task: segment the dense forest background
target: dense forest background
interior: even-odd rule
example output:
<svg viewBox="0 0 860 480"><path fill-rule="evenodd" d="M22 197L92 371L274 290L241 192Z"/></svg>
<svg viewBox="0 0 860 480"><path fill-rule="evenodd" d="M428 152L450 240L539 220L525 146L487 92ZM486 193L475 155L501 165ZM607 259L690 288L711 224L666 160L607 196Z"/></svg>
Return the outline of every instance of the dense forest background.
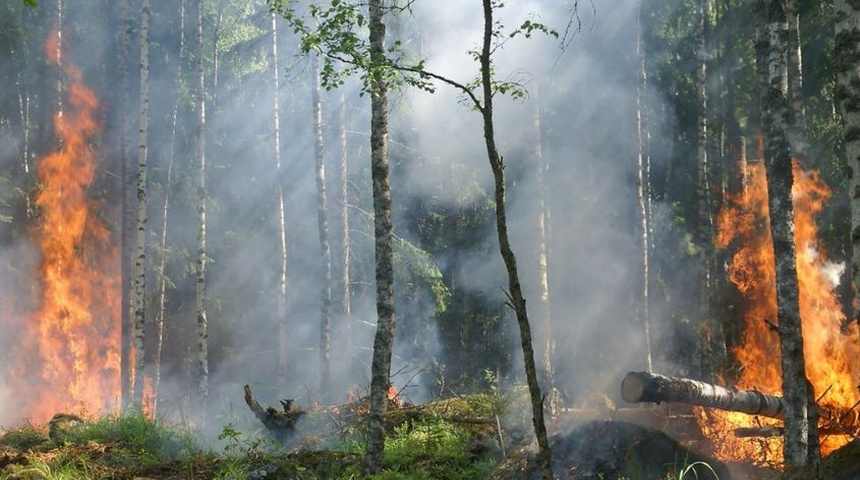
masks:
<svg viewBox="0 0 860 480"><path fill-rule="evenodd" d="M545 243L548 285L547 320L533 312L537 354L552 361L552 386L563 405L580 406L615 398L620 377L628 370L642 370L651 357L655 371L707 379L732 376L731 348L740 342L740 299L725 270L728 252L713 247L715 217L737 172L731 145L744 136L749 159L755 159L761 127L755 55L755 17L750 0L682 1L595 0L591 2L516 2L498 10L499 23L510 29L530 18L558 31L559 36L513 37L495 51L496 77L521 84L528 93L522 100L499 95L496 120L501 152L507 162L509 225L531 311L541 308L541 243ZM195 56L190 1L154 2L150 27L146 318L157 317L157 280L167 279L159 408L169 411L192 404L196 347L195 270L197 223L195 62L202 60L206 95L209 343L210 401L220 412L233 409L247 383L263 398L295 398L307 404L327 398L319 386L321 294L325 277L319 235L314 102L316 72L289 25L277 16L279 88L274 90L271 15L264 0L203 0L203 59ZM515 319L506 304L504 270L495 239L491 172L486 164L480 120L453 90L440 85L434 94L402 85L391 97L391 175L395 245L397 329L391 381L412 403L522 379ZM11 378L22 374L20 344L40 300L39 251L33 240L42 217L32 200L41 187L36 173L39 160L58 147L51 124L66 75L45 55L44 42L60 28L64 53L99 99L100 132L88 140L99 161L90 191L96 217L104 220L115 243L120 240L123 187L131 189L119 145L124 120L138 126L138 1L129 1L132 23L122 22L114 0L43 0L36 9L8 0L0 9L0 239L0 350L0 400L20 394ZM354 79L321 94L321 125L332 263L331 402L343 400L351 389L366 390L375 320L373 232L368 143L369 102ZM835 264L850 261L848 184L834 94L833 1L794 1L802 56L802 100L809 151L804 167L817 170L834 192L818 221L825 252ZM479 45L482 23L479 1L443 8L431 2L415 2L388 20L390 41L401 40L405 55L426 59L427 69L468 84L478 73L469 50ZM277 186L284 193L287 258L287 345L279 344ZM345 221L348 227L349 313L341 304ZM131 76L120 79L121 29L129 27ZM837 269L846 310L850 301L848 273ZM22 411L2 408L0 423L20 421ZM274 144L277 131L283 165L279 175ZM275 101L280 111L280 129L272 128ZM286 371L277 369L282 351L287 353ZM345 197L341 159L346 160ZM147 346L157 342L150 328Z"/></svg>

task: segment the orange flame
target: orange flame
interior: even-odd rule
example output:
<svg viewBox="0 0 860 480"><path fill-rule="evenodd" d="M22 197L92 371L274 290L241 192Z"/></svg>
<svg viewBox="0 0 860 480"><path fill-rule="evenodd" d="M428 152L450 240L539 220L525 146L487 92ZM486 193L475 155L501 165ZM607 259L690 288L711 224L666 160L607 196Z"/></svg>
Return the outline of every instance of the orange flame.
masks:
<svg viewBox="0 0 860 480"><path fill-rule="evenodd" d="M842 266L830 262L819 240L815 220L832 192L815 171L804 171L796 161L793 165L793 191L797 271L807 377L811 382L822 413L822 428L840 423L834 416L853 408L860 397L856 383L860 372L860 351L856 322L847 334L839 332L844 316L835 289ZM732 198L718 216L717 246L722 249L738 243L728 269L729 276L745 299L745 328L740 345L732 351L741 368L736 388L755 389L771 395L781 395L780 345L776 326L777 322L775 268L768 218L769 214L764 163L756 162L745 166L745 191ZM735 437L732 432L739 427L759 427L782 424L779 420L731 412L696 410L705 434L714 441L716 455L723 460L738 460L778 466L782 464L782 437L749 439ZM848 435L821 435L822 454L826 455L851 440Z"/></svg>
<svg viewBox="0 0 860 480"><path fill-rule="evenodd" d="M39 188L35 201L40 210L39 227L31 234L42 255L38 273L41 284L41 307L27 322L16 364L11 368L12 382L20 393L27 393L20 417L43 423L57 412L83 409L89 413L102 413L115 403L120 392L119 315L118 250L105 223L98 213L100 205L90 197L97 161L92 140L101 132L96 116L99 106L96 96L83 82L81 71L66 62L60 54L59 35L55 32L48 36L45 46L48 58L60 63L68 88L65 108L54 114L54 130L60 148L40 160L37 167Z"/></svg>

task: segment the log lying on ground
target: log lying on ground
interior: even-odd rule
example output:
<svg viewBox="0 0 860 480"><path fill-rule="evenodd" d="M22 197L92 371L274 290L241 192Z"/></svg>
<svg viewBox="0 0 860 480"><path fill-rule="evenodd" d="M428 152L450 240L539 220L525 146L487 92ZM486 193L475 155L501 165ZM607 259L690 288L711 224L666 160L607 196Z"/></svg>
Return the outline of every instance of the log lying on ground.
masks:
<svg viewBox="0 0 860 480"><path fill-rule="evenodd" d="M691 379L671 377L645 372L629 372L622 381L621 388L622 398L629 403L646 402L673 402L714 408L776 418L782 418L785 407L782 398L748 390L735 390Z"/></svg>

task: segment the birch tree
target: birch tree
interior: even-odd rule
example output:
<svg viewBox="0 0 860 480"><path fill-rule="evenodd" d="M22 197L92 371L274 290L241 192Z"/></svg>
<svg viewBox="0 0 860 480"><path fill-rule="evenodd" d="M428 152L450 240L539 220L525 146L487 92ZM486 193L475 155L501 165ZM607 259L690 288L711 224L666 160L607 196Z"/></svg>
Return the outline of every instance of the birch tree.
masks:
<svg viewBox="0 0 860 480"><path fill-rule="evenodd" d="M287 257L286 226L283 183L284 177L284 170L280 139L281 133L280 125L281 121L280 104L280 80L278 46L278 36L277 13L271 12L271 35L270 66L272 73L272 102L273 106L272 129L272 136L274 156L274 163L277 179L275 191L276 222L277 220L278 260L279 265L276 306L276 313L278 325L278 383L281 388L285 387L288 362L287 288L288 261Z"/></svg>
<svg viewBox="0 0 860 480"><path fill-rule="evenodd" d="M320 7L312 5L309 9L317 22L322 17L325 21L317 24L317 28L312 30L298 14L282 0L270 0L273 9L281 13L302 37L301 49L306 53L319 53L325 57L321 82L328 88L339 86L346 75L358 72L362 77L365 91L370 94L371 106L370 160L373 198L377 326L374 340L371 367L370 405L368 414L366 443L363 470L366 475L376 474L381 469L384 446L384 417L387 406L387 395L390 384L390 370L396 323L394 299L393 244L393 227L391 217L391 199L388 156L388 89L395 76L386 56L384 16L387 8L382 0L369 0L367 21L355 5L344 2L332 3L329 7L331 15L322 14ZM361 38L357 30L366 26L369 31L367 41ZM337 71L333 66L336 61L348 66L344 71Z"/></svg>
<svg viewBox="0 0 860 480"><path fill-rule="evenodd" d="M838 71L837 82L837 93L842 121L842 136L845 147L846 162L851 172L849 190L851 206L851 241L852 245L851 268L851 277L854 290L852 319L860 324L860 312L857 308L860 286L860 4L847 0L836 0L835 50Z"/></svg>
<svg viewBox="0 0 860 480"><path fill-rule="evenodd" d="M314 151L316 176L318 233L321 253L321 262L322 284L320 298L320 325L319 344L320 392L324 402L328 402L331 379L331 361L330 357L331 341L332 265L328 221L326 183L326 173L324 153L322 109L322 101L320 92L318 58L314 55L311 59L312 63L312 95L315 143Z"/></svg>
<svg viewBox="0 0 860 480"><path fill-rule="evenodd" d="M197 106L196 158L197 162L197 235L196 262L194 270L196 281L195 297L196 313L196 329L198 345L195 376L197 383L197 395L204 406L208 401L208 326L206 296L206 270L207 264L206 235L207 231L206 216L206 134L204 48L203 23L203 0L196 0L196 82L195 91Z"/></svg>
<svg viewBox="0 0 860 480"><path fill-rule="evenodd" d="M129 63L132 26L130 12L129 0L119 0L116 4L119 19L117 37L119 46L117 55L118 59L119 109L121 121L119 132L118 147L120 160L121 204L121 285L121 340L120 351L121 402L124 407L134 397L133 386L133 366L131 362L131 309L132 305L131 294L131 263L133 252L131 238L132 212L131 207L134 203L133 193L128 181L133 172L129 143L131 142L131 105L129 81L130 71Z"/></svg>
<svg viewBox="0 0 860 480"><path fill-rule="evenodd" d="M149 37L150 7L149 0L143 0L141 5L140 34L140 82L138 154L136 192L136 225L133 291L134 353L135 362L134 371L133 405L137 409L142 409L143 404L145 354L146 312L145 305L146 281L145 269L146 257L147 194L146 188L149 123Z"/></svg>
<svg viewBox="0 0 860 480"><path fill-rule="evenodd" d="M639 300L638 319L642 325L645 342L645 364L648 372L653 372L652 357L650 309L650 241L650 157L648 151L649 144L648 135L648 128L645 122L643 99L645 88L647 84L647 72L645 66L645 59L642 49L643 25L643 8L640 3L637 25L639 29L637 37L638 77L636 97L637 157L636 161L638 210L641 230L642 272L641 296Z"/></svg>
<svg viewBox="0 0 860 480"><path fill-rule="evenodd" d="M765 155L770 215L770 227L776 265L777 314L781 354L782 388L786 405L784 443L784 456L787 469L801 469L814 466L818 440L810 437L810 421L811 387L806 375L803 351L802 328L799 310L799 287L797 275L794 235L793 206L791 192L793 183L791 154L787 136L790 123L790 107L788 95L787 64L788 58L788 25L783 0L761 0L760 5L766 36L758 48L767 48L766 55L760 53L758 57L767 61L757 67L763 70L762 120L765 133Z"/></svg>
<svg viewBox="0 0 860 480"><path fill-rule="evenodd" d="M699 291L699 321L703 325L710 325L710 309L712 290L712 251L710 247L713 234L713 201L710 190L711 182L711 160L709 156L709 123L708 118L710 111L708 91L709 29L708 17L712 6L710 0L698 0L695 7L696 29L696 93L698 112L697 135L697 188L699 249L699 265L701 269ZM717 373L717 365L707 365L710 346L708 341L702 342L705 351L702 355L702 373L710 378Z"/></svg>
<svg viewBox="0 0 860 480"><path fill-rule="evenodd" d="M388 151L388 97L389 79L381 68L370 69L371 127L370 145L371 151L371 167L374 219L377 327L374 339L371 373L370 409L368 413L367 439L363 469L365 475L373 475L381 470L384 448L384 417L387 406L387 394L390 382L390 368L396 321L394 300L393 243L393 229L391 217L391 200ZM369 59L371 67L385 65L385 29L383 0L369 0Z"/></svg>
<svg viewBox="0 0 860 480"><path fill-rule="evenodd" d="M340 191L341 245L340 258L341 262L340 281L340 307L345 327L348 354L351 368L355 370L352 334L351 291L351 257L349 207L349 189L347 135L346 97L341 91L339 120L340 132Z"/></svg>
<svg viewBox="0 0 860 480"><path fill-rule="evenodd" d="M537 251L539 302L539 321L542 331L541 340L543 351L542 361L545 378L545 385L550 394L548 406L551 416L555 413L559 399L555 392L554 369L553 361L554 345L548 261L549 253L550 213L547 199L548 193L544 178L546 167L543 151L543 133L541 104L535 91L535 106L534 123L535 137L534 166L536 173L537 192L536 211L538 246Z"/></svg>
<svg viewBox="0 0 860 480"><path fill-rule="evenodd" d="M154 322L155 332L155 344L153 348L153 359L154 369L152 415L157 415L158 398L161 376L167 290L167 277L166 272L168 221L170 206L170 195L177 145L177 134L180 84L183 77L183 64L185 60L185 36L186 0L180 0L179 9L179 28L178 57L175 80L173 106L171 120L171 144L164 184L164 196L161 206L161 228L159 246L159 263L157 268L156 307Z"/></svg>
<svg viewBox="0 0 860 480"><path fill-rule="evenodd" d="M318 51L326 57L324 82L338 87L341 78L332 65L336 62L346 65L345 73L361 73L371 97L371 154L374 206L374 222L376 249L376 290L378 319L371 369L371 403L368 415L368 432L363 473L370 475L379 471L384 443L384 418L395 326L393 291L391 205L387 155L388 142L387 91L392 81L400 80L411 86L434 91L433 81L439 81L455 88L465 94L469 103L481 114L485 146L494 179L497 236L501 255L508 275L510 305L516 313L532 410L533 424L539 448L538 459L543 480L552 479L551 456L543 412L543 398L538 379L530 325L516 261L507 230L505 165L496 145L493 111L493 95L499 93L525 98L525 92L517 82L496 80L493 75L492 54L503 36L493 17L493 11L503 5L493 0L482 0L483 24L481 50L470 52L479 65L479 79L466 84L427 70L421 60L412 64L401 64L386 57L384 7L382 0L371 0L369 4L369 40L366 45L354 32L355 24L361 26L365 21L355 5L344 2L332 3L327 10L313 5L310 9L315 18L326 20L315 29L311 29L294 11L284 6L284 1L273 0L274 8L279 9L302 36L302 49L307 52ZM526 20L519 28L510 33L511 37L542 32L558 37L556 33L540 23Z"/></svg>
<svg viewBox="0 0 860 480"><path fill-rule="evenodd" d="M495 129L493 118L493 103L494 87L499 86L492 78L493 66L491 56L494 46L496 27L493 20L494 6L493 0L483 0L483 11L484 25L482 46L478 58L480 66L481 91L483 98L483 104L473 94L472 98L475 106L482 115L485 145L495 184L496 226L500 252L506 267L509 283L509 298L515 312L520 333L520 340L531 403L533 424L538 446L538 460L543 480L553 479L551 456L543 412L543 398L537 377L531 334L531 328L526 307L526 303L520 283L516 257L511 246L507 229L505 164L496 146Z"/></svg>

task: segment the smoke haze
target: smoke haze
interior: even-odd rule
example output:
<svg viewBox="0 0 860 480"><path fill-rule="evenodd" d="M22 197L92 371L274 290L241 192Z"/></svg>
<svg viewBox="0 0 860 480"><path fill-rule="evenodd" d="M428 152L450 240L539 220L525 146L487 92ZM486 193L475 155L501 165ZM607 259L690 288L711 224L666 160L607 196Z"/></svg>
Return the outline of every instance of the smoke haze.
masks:
<svg viewBox="0 0 860 480"><path fill-rule="evenodd" d="M639 1L598 0L580 3L575 13L570 2L528 1L506 6L497 18L508 32L529 18L562 32L568 43L541 35L508 39L495 55L497 78L522 81L530 95L521 102L498 96L495 118L500 151L507 165L509 226L533 322L538 311L535 150L541 140L549 224L549 276L557 385L568 404L588 404L599 393L614 397L620 377L626 371L644 368L643 328L637 321L637 297L641 291L641 235L636 193L636 89L638 81L637 20ZM282 58L281 115L288 256L289 363L285 385L277 386L278 326L276 317L277 255L271 78L266 66L268 15L262 1L230 2L222 13L224 44L219 78L207 78L210 217L209 301L212 408L229 418L244 418L241 385L250 384L264 405L286 397L305 405L319 401L318 358L321 276L314 169L312 109L307 61L297 58L296 40L284 22L279 20ZM179 25L174 12L154 12L152 38L149 239L151 266L158 262L164 192L171 189L166 271L170 271L160 410L169 416L185 407L193 389L191 358L195 355L193 262L196 228L192 123L179 124L174 145L172 131ZM392 94L391 147L396 236L416 244L420 236L409 227L410 205L431 197L434 205L455 207L481 201L493 189L479 114L463 103L460 92L441 84L434 95L404 88ZM367 389L375 319L368 131L369 103L352 81L345 86L354 286L351 337L337 308L333 320L333 402L343 401L349 388ZM427 69L467 85L479 72L468 51L479 48L483 23L479 2L459 2L455 9L416 1L413 17L402 16L393 30L417 32L403 42L427 61ZM398 333L393 369L395 385L413 402L424 401L439 394L438 365L469 357L484 346L463 345L458 353L442 343L447 326L436 321L432 294L420 292L415 300L398 302ZM466 255L433 257L433 262L450 276L446 281L500 306L504 335L506 382L521 377L518 334L513 315L502 307L507 282L492 223L487 224ZM107 26L84 21L107 2L93 1L67 2L65 24L70 54L104 103L105 139L114 139L119 128L118 89L111 81L116 46ZM0 257L0 312L4 330L0 346L6 352L22 317L38 297L37 254L25 236L12 237L10 224L0 222L4 242ZM340 90L322 94L330 229L339 229ZM0 132L0 161L7 172L20 168L23 139L4 128ZM659 241L681 245L686 232L673 225L668 207L654 206ZM99 146L103 160L100 175L102 191L115 191L119 160L107 141ZM4 381L0 376L0 426L21 422ZM688 270L667 275L670 288L696 284L694 261ZM0 60L3 77L14 78L20 55ZM671 120L650 118L653 137L671 126ZM666 111L653 91L644 92L650 111ZM192 19L186 18L186 50L193 53ZM28 59L31 71L47 70L35 53ZM194 106L180 101L179 114L189 119ZM249 62L241 79L228 66ZM659 337L661 311L654 311L655 338ZM176 151L171 183L167 184L168 163ZM193 61L185 58L183 77L192 74ZM47 16L54 3L45 1L39 10ZM51 22L41 16L32 34ZM148 318L154 317L154 297L150 293ZM538 340L546 338L542 325L535 325ZM336 234L332 233L335 259L340 247ZM150 292L158 278L150 267ZM211 42L214 26L207 24L207 42ZM6 89L0 96L16 96L15 89ZM8 367L15 359L3 358L0 367ZM15 105L15 98L3 98L4 105ZM216 90L215 82L233 89ZM543 128L535 131L536 114Z"/></svg>

